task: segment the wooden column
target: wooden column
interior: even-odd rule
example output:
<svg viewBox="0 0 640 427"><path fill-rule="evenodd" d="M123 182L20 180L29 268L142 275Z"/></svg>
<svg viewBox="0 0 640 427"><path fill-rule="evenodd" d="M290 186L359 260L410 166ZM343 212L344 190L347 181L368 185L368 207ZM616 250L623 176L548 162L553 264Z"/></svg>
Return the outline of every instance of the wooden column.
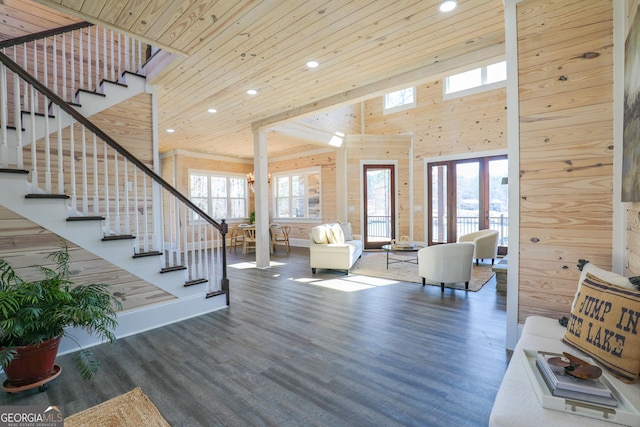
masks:
<svg viewBox="0 0 640 427"><path fill-rule="evenodd" d="M267 134L265 130L254 130L254 176L255 204L256 250L256 267L263 268L269 267L270 263L270 243L271 245L269 230L269 194L268 171L267 138Z"/></svg>

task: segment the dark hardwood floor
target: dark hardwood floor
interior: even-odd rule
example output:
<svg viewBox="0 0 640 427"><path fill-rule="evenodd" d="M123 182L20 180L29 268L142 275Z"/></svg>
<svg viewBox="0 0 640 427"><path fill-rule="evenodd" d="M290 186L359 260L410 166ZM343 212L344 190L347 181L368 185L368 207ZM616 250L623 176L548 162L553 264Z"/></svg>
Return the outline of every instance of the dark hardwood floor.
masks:
<svg viewBox="0 0 640 427"><path fill-rule="evenodd" d="M480 292L468 292L410 283L396 283L324 270L312 277L308 262L308 249L294 247L288 256L281 247L271 260L277 264L268 269L244 268L255 256L230 253L231 306L226 309L93 348L103 367L91 381L81 380L69 355L59 357L57 362L64 370L43 394L36 389L13 395L1 392L0 405L62 405L67 416L140 386L172 426L487 426L492 405L509 359L505 346L505 297L495 293L495 277Z"/></svg>

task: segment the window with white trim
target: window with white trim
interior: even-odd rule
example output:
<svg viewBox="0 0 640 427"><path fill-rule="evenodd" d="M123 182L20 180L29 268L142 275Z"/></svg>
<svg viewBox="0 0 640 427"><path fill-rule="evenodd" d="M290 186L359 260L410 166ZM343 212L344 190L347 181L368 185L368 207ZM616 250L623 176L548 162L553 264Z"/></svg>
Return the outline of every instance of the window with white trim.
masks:
<svg viewBox="0 0 640 427"><path fill-rule="evenodd" d="M450 94L490 85L501 82L506 81L506 60L498 63L492 64L457 74L445 77L444 82L444 86L445 94ZM491 90L491 87L486 88Z"/></svg>
<svg viewBox="0 0 640 427"><path fill-rule="evenodd" d="M248 217L248 208L249 203L246 177L242 175L225 174L212 172L211 173L196 171L189 171L189 197L192 202L213 218L217 220L222 219L239 219Z"/></svg>
<svg viewBox="0 0 640 427"><path fill-rule="evenodd" d="M384 99L384 114L388 113L400 111L416 107L415 94L415 86L407 88L385 94Z"/></svg>
<svg viewBox="0 0 640 427"><path fill-rule="evenodd" d="M320 186L321 178L320 168L314 168L312 169L296 171L286 174L280 174L274 175L274 218L321 219L321 190Z"/></svg>

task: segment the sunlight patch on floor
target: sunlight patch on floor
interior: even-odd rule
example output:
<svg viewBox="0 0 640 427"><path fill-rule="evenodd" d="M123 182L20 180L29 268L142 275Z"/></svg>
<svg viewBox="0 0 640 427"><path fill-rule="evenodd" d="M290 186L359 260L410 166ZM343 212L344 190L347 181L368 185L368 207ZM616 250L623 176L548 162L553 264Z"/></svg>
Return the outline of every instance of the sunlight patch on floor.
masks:
<svg viewBox="0 0 640 427"><path fill-rule="evenodd" d="M359 291L381 286L386 286L398 283L398 281L374 277L358 275L350 275L340 278L324 280L308 279L294 279L297 281L308 283L317 286L328 288L345 292L352 292Z"/></svg>
<svg viewBox="0 0 640 427"><path fill-rule="evenodd" d="M256 262L254 261L252 262L244 262L232 264L229 264L228 267L237 269L241 270L246 269L257 268L256 266ZM270 262L270 267L273 267L285 265L287 264L279 262L273 261Z"/></svg>

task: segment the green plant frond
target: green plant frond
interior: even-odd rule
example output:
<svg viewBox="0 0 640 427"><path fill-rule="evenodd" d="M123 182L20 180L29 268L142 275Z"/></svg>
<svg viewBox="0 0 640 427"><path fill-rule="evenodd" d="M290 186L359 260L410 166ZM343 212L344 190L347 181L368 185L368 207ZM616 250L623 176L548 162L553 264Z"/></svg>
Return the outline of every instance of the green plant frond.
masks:
<svg viewBox="0 0 640 427"><path fill-rule="evenodd" d="M97 372L100 366L100 362L94 359L93 351L87 350L81 350L73 358L76 366L78 369L82 378L86 380L91 378L93 374Z"/></svg>
<svg viewBox="0 0 640 427"><path fill-rule="evenodd" d="M62 241L62 249L47 255L44 259L56 264L52 266L34 266L43 277L39 280L27 281L18 276L12 267L4 260L0 260L0 364L12 358L11 347L40 343L45 340L62 334L72 339L81 350L78 354L76 363L83 378L90 378L100 365L94 358L90 351L82 349L78 342L67 334L68 327L77 327L111 342L116 341L116 336L112 331L118 326L116 311L122 308L121 302L111 295L107 284L76 285L69 279L70 257L66 242Z"/></svg>
<svg viewBox="0 0 640 427"><path fill-rule="evenodd" d="M14 358L17 353L15 347L2 347L4 348L0 348L0 366L4 367L8 366L11 361L13 361Z"/></svg>

